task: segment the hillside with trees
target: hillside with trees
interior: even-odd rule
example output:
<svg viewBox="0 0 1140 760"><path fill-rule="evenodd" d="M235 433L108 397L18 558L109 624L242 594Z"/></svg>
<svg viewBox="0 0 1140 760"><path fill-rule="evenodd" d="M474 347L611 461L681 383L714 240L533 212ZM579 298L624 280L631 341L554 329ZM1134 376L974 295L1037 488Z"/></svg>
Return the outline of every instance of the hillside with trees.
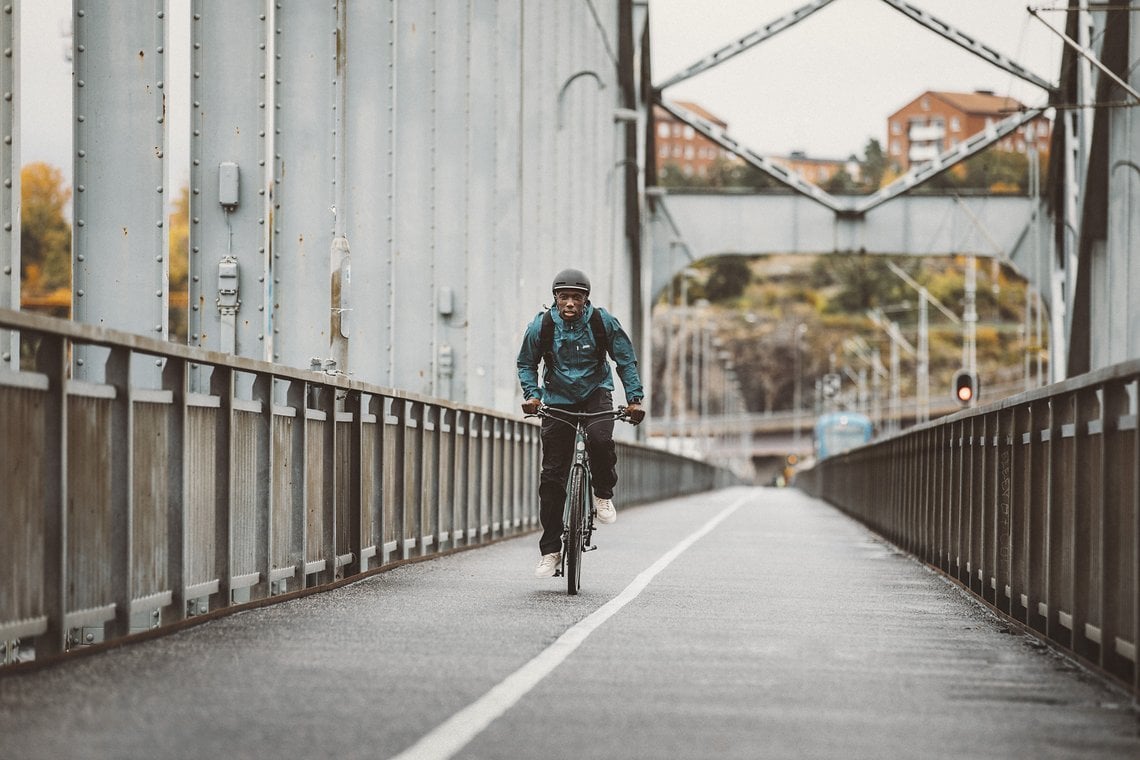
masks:
<svg viewBox="0 0 1140 760"><path fill-rule="evenodd" d="M845 386L861 370L870 378L869 356L877 349L883 365L888 365L891 338L868 316L875 311L896 324L913 347L918 344L918 294L888 267L892 262L928 290L929 294L958 316L963 313L966 259L962 257L910 257L838 254L815 256L729 256L706 259L678 276L655 303L653 313L654 416L665 414L666 362L675 380L673 388L690 385L696 333L706 329L715 348L731 361L749 412L766 412L792 409L799 363L804 408L812 408L816 380L828 373L841 373ZM978 260L976 352L983 393L1021 390L1026 380L1026 367L1035 376L1039 357L1047 371L1047 354L1036 346L1034 323L1026 331L1027 283L1005 265L989 259ZM953 373L963 366L963 329L932 306L928 310L931 402L949 399ZM903 398L915 396L916 358L903 351L899 359ZM718 415L722 401L713 393L709 411Z"/></svg>

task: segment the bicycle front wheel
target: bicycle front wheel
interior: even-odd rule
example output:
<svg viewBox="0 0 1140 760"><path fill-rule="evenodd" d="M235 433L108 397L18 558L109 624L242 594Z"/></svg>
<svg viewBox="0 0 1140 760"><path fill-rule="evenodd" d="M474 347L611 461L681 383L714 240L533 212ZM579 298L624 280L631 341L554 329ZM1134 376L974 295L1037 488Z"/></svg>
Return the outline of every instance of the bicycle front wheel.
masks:
<svg viewBox="0 0 1140 760"><path fill-rule="evenodd" d="M568 493L570 507L565 550L566 554L566 572L568 595L576 595L580 587L581 566L585 525L585 504L586 500L584 472L581 467L573 467L571 471Z"/></svg>

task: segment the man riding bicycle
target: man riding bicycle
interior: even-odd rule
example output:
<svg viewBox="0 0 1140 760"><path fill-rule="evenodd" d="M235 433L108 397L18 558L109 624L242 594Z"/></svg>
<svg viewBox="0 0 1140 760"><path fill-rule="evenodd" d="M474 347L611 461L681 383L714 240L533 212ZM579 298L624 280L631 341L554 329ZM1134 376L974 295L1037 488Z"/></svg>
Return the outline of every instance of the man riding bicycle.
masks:
<svg viewBox="0 0 1140 760"><path fill-rule="evenodd" d="M627 400L627 416L636 423L642 419L643 389L632 342L616 318L589 301L590 281L582 271L566 268L555 277L552 286L556 306L537 315L527 327L516 362L524 399L523 410L532 415L543 405L575 412L598 412L612 409L613 376L606 357L607 351L615 360ZM540 540L541 559L535 571L535 577L552 577L560 566L566 479L573 459L574 427L544 418L541 431L542 467L539 492L542 533ZM617 478L612 418L591 425L588 447L592 476L596 522L611 524L618 518L611 498ZM541 360L544 366L542 387L539 383L538 366Z"/></svg>

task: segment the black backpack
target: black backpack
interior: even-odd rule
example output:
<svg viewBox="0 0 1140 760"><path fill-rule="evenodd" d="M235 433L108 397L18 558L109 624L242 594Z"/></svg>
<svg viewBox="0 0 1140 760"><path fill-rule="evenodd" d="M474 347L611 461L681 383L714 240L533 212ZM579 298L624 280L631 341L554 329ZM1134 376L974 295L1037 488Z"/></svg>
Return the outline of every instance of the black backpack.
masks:
<svg viewBox="0 0 1140 760"><path fill-rule="evenodd" d="M555 326L551 311L547 310L543 315L539 335L539 352L548 366L552 365L552 359L553 339ZM594 337L594 341L598 352L597 357L599 362L603 362L610 347L600 309L594 308L589 321L589 325Z"/></svg>

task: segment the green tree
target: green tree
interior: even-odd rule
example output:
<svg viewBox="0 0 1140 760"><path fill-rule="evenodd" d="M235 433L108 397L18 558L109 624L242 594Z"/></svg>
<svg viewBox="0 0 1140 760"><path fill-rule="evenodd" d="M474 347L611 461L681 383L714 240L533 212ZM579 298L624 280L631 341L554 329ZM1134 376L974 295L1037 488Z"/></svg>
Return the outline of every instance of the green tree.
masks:
<svg viewBox="0 0 1140 760"><path fill-rule="evenodd" d="M740 256L730 255L718 257L711 262L712 270L705 285L705 295L711 302L722 302L738 298L743 294L751 279L751 271L747 259Z"/></svg>
<svg viewBox="0 0 1140 760"><path fill-rule="evenodd" d="M966 160L966 177L962 185L967 187L987 190L993 192L1023 192L1028 186L1028 157L1022 153L998 150L991 148Z"/></svg>
<svg viewBox="0 0 1140 760"><path fill-rule="evenodd" d="M860 313L868 309L887 306L913 298L907 285L889 269L888 262L893 261L913 276L917 270L915 263L904 258L897 260L884 256L870 256L862 254L830 254L816 258L812 266L812 281L816 288L829 288L835 291L828 300L825 309L825 313Z"/></svg>
<svg viewBox="0 0 1140 760"><path fill-rule="evenodd" d="M863 184L868 191L873 192L881 187L884 175L888 166L888 160L886 155L877 139L870 139L864 149L864 158L862 165Z"/></svg>
<svg viewBox="0 0 1140 760"><path fill-rule="evenodd" d="M860 187L846 170L840 170L830 177L823 186L823 189L830 193L837 194L850 194L855 192Z"/></svg>
<svg viewBox="0 0 1140 760"><path fill-rule="evenodd" d="M72 192L65 186L62 173L58 168L42 162L32 162L21 169L21 273L24 289L29 295L43 297L62 290L69 291L71 283L71 227L63 214Z"/></svg>

